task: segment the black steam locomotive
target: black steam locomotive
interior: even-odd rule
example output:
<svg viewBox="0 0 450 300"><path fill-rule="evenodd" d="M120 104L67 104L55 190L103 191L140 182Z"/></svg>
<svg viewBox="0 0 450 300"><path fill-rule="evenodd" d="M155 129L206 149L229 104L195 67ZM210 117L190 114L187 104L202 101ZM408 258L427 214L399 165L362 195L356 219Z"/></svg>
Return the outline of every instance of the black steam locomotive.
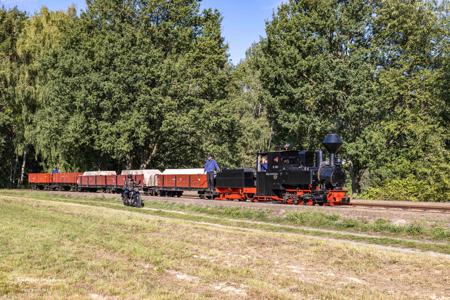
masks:
<svg viewBox="0 0 450 300"><path fill-rule="evenodd" d="M279 151L258 153L256 169L226 169L217 175L216 181L215 198L219 200L264 201L273 201L287 204L324 205L334 205L349 204L348 192L343 188L346 178L341 161L335 157L342 144L341 138L335 134L329 134L324 138L323 143L329 154L328 161L323 160L323 151Z"/></svg>

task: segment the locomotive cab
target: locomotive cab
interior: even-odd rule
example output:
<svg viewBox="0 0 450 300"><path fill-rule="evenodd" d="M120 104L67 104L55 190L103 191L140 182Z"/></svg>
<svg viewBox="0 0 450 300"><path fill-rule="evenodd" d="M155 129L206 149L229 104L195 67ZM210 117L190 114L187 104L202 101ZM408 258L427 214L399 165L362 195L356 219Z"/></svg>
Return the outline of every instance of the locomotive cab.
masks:
<svg viewBox="0 0 450 300"><path fill-rule="evenodd" d="M258 163L263 158L267 157L267 171L262 171L260 165L257 166L258 170L257 175L257 195L263 196L264 195L276 196L280 197L285 193L286 189L308 189L314 182L314 168L316 165L317 152L309 151L275 151L273 152L266 152L258 153Z"/></svg>

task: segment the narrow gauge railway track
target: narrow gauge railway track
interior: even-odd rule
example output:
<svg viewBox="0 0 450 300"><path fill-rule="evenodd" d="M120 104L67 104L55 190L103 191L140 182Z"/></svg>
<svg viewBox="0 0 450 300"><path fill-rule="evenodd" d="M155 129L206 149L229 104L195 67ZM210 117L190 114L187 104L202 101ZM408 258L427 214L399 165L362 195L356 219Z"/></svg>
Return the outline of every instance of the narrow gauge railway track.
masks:
<svg viewBox="0 0 450 300"><path fill-rule="evenodd" d="M380 202L372 203L368 202L364 203L366 201L356 201L358 202L353 201L350 205L352 207L371 208L375 209L398 210L404 210L420 212L429 212L450 214L450 205L438 205L434 204L430 205L422 204L400 203L394 203L390 202L386 203L378 203Z"/></svg>
<svg viewBox="0 0 450 300"><path fill-rule="evenodd" d="M370 200L352 200L350 205L336 206L335 209L350 209L355 208L382 211L398 211L422 213L424 212L429 213L450 214L450 203L446 204L436 203L415 203L387 201L386 202L382 201L371 202ZM166 197L145 195L143 200L166 200L189 204L200 204L204 203L231 206L250 206L263 208L278 207L282 208L295 209L295 205L275 204L268 202L251 202L229 201L224 201L201 199L193 195L183 195L180 197ZM97 194L108 195L112 197L119 194L107 193L103 193L71 192L55 191L55 193L72 195L75 194L95 196ZM330 206L324 206L330 208Z"/></svg>
<svg viewBox="0 0 450 300"><path fill-rule="evenodd" d="M381 201L376 202L372 202L365 200L353 200L349 205L337 206L338 209L345 208L349 209L354 208L362 208L384 210L395 210L422 213L424 212L431 213L450 214L450 204L444 204L434 203L428 204L422 203L418 204L402 202L396 203L392 201L386 201L386 203L381 203ZM257 205L273 205L286 206L285 204L281 204L268 202L235 201L227 201L209 200L196 198L195 196L189 195L183 195L180 197L169 197L151 196L147 196L150 200L154 197L160 199L181 199L189 201L204 201L214 203L222 203L224 202L229 203L238 202L242 204L245 203ZM293 208L296 206L290 205L287 206Z"/></svg>

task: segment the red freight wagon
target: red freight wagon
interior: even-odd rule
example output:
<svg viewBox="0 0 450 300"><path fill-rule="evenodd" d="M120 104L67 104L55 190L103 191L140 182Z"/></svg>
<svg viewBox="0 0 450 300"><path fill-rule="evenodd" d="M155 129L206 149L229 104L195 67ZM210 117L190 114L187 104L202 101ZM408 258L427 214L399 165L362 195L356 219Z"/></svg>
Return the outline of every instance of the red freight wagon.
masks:
<svg viewBox="0 0 450 300"><path fill-rule="evenodd" d="M138 186L139 185L140 187L144 187L145 185L145 176L142 174L136 174L138 175L133 175L134 180Z"/></svg>
<svg viewBox="0 0 450 300"><path fill-rule="evenodd" d="M106 181L106 177L108 176L104 175L100 175L98 176L94 176L95 183L96 185L101 187L105 187L107 186Z"/></svg>
<svg viewBox="0 0 450 300"><path fill-rule="evenodd" d="M207 189L208 187L207 178L206 174L197 174L195 175L190 175L190 178L191 188L196 189Z"/></svg>
<svg viewBox="0 0 450 300"><path fill-rule="evenodd" d="M124 187L126 182L127 176L125 175L117 175L116 180L116 182L117 186Z"/></svg>
<svg viewBox="0 0 450 300"><path fill-rule="evenodd" d="M78 184L79 188L90 189L94 189L96 190L100 188L106 188L106 175L81 175L83 176L79 176ZM113 175L111 176L115 176L117 175Z"/></svg>
<svg viewBox="0 0 450 300"><path fill-rule="evenodd" d="M135 185L142 188L144 187L144 175L140 174L136 175L131 175ZM129 175L117 175L116 181L117 187L119 189L124 187L126 183L126 181Z"/></svg>
<svg viewBox="0 0 450 300"><path fill-rule="evenodd" d="M95 175L93 176L88 176L86 177L87 181L87 186L97 186L97 176Z"/></svg>
<svg viewBox="0 0 450 300"><path fill-rule="evenodd" d="M119 176L115 175L108 175L106 176L105 177L105 186L112 187L116 187L117 185L117 177Z"/></svg>
<svg viewBox="0 0 450 300"><path fill-rule="evenodd" d="M100 190L110 192L122 192L126 181L128 176L124 175L115 175L115 172L103 171L104 172L87 172L78 178L78 186L79 190L84 191L96 191ZM144 175L132 175L133 180L137 186L143 187L144 179Z"/></svg>
<svg viewBox="0 0 450 300"><path fill-rule="evenodd" d="M78 173L75 172L71 173L60 173L52 174L52 183L55 184L74 185L78 184L77 183L78 176L82 175L82 173Z"/></svg>
<svg viewBox="0 0 450 300"><path fill-rule="evenodd" d="M28 176L28 181L30 184L34 184L49 185L52 183L52 174L48 173L29 173Z"/></svg>
<svg viewBox="0 0 450 300"><path fill-rule="evenodd" d="M28 181L33 189L39 189L62 190L70 190L76 188L78 176L82 173L57 173L53 174L47 173L30 173L28 176Z"/></svg>
<svg viewBox="0 0 450 300"><path fill-rule="evenodd" d="M161 180L159 180L159 183L162 184L161 187L174 188L176 187L176 175L158 175Z"/></svg>
<svg viewBox="0 0 450 300"><path fill-rule="evenodd" d="M77 184L79 187L85 185L87 185L87 176L79 176L77 180Z"/></svg>
<svg viewBox="0 0 450 300"><path fill-rule="evenodd" d="M190 179L190 175L176 175L176 187L181 188L191 188Z"/></svg>
<svg viewBox="0 0 450 300"><path fill-rule="evenodd" d="M202 191L207 188L206 177L203 173L204 173L203 169L167 169L161 174L156 175L156 187L157 193L163 196L176 196L180 197L184 191Z"/></svg>
<svg viewBox="0 0 450 300"><path fill-rule="evenodd" d="M102 189L106 189L106 175L81 175L83 176L79 176L78 182L78 186L79 190L84 191L96 191Z"/></svg>

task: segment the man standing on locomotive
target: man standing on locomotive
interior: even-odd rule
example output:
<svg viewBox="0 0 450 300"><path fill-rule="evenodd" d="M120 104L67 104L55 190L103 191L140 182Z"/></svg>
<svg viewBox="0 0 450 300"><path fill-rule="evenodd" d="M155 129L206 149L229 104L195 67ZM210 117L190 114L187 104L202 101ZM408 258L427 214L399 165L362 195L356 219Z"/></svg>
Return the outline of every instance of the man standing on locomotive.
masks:
<svg viewBox="0 0 450 300"><path fill-rule="evenodd" d="M207 175L208 187L211 192L213 190L215 186L214 181L214 172L216 169L219 173L220 169L220 168L216 161L214 159L212 155L208 155L208 159L206 161L204 166L204 170Z"/></svg>

